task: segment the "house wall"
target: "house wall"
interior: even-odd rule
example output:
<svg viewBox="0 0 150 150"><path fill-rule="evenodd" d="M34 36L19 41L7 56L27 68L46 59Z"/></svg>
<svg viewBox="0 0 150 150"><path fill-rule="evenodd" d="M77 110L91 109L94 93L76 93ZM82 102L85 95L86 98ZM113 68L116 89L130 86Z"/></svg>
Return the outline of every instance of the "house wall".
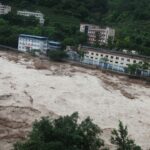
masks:
<svg viewBox="0 0 150 150"><path fill-rule="evenodd" d="M41 40L36 38L30 37L21 37L20 35L18 42L18 50L24 52L32 50L41 50L41 52L46 53L48 46L47 40Z"/></svg>
<svg viewBox="0 0 150 150"><path fill-rule="evenodd" d="M17 11L18 16L19 15L26 16L33 16L39 19L40 24L44 24L45 20L44 19L44 15L43 14L39 12L35 12L23 11Z"/></svg>
<svg viewBox="0 0 150 150"><path fill-rule="evenodd" d="M8 14L11 10L11 7L6 5L2 5L0 2L0 15L4 14Z"/></svg>
<svg viewBox="0 0 150 150"><path fill-rule="evenodd" d="M99 65L99 62L103 61L104 58L107 58L108 61L106 62L113 65L123 66L121 67L126 67L129 65L127 64L132 64L136 63L143 62L141 59L131 58L123 56L121 56L114 54L109 54L101 52L89 51L88 51L85 53L84 60L94 61L96 64L96 61Z"/></svg>
<svg viewBox="0 0 150 150"><path fill-rule="evenodd" d="M99 39L99 44L107 44L108 42L109 37L113 38L111 39L114 40L115 34L115 30L108 27L104 28L100 28L99 26L87 24L81 24L80 27L80 32L84 32L85 34L86 30L87 27L88 32L87 30L88 39L90 44L94 44L96 41L96 33L99 33L100 36L99 37L100 41Z"/></svg>

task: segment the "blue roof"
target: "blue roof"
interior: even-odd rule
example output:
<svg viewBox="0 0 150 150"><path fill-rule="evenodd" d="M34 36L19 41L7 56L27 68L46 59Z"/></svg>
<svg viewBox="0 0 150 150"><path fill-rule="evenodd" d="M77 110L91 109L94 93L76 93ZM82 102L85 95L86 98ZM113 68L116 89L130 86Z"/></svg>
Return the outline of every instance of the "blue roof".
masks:
<svg viewBox="0 0 150 150"><path fill-rule="evenodd" d="M48 37L38 36L30 35L24 34L20 34L19 37L26 37L39 39L44 40L48 39Z"/></svg>
<svg viewBox="0 0 150 150"><path fill-rule="evenodd" d="M62 44L60 42L54 41L49 41L49 44Z"/></svg>

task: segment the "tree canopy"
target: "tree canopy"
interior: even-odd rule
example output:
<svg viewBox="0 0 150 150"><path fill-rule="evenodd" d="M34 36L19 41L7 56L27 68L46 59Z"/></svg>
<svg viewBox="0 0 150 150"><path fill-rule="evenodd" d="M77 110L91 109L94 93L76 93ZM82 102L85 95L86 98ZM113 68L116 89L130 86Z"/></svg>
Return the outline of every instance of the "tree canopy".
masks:
<svg viewBox="0 0 150 150"><path fill-rule="evenodd" d="M80 123L78 123L78 113L73 113L72 115L58 118L59 119L52 120L49 118L45 117L40 120L41 121L36 121L33 126L33 128L28 138L25 142L20 143L16 143L14 146L14 150L98 150L104 145L104 141L100 138L101 130L96 124L94 124L90 118L87 118Z"/></svg>
<svg viewBox="0 0 150 150"><path fill-rule="evenodd" d="M114 129L112 132L111 143L116 145L117 146L117 150L141 150L141 147L135 144L134 140L130 139L128 135L128 130L126 125L125 127L121 121L119 123L119 128L118 130Z"/></svg>

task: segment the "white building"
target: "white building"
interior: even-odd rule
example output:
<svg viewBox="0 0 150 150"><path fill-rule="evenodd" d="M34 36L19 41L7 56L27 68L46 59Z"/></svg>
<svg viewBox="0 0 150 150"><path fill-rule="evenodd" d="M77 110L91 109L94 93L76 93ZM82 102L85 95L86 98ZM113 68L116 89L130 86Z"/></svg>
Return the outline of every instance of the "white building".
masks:
<svg viewBox="0 0 150 150"><path fill-rule="evenodd" d="M11 6L3 5L0 3L0 15L5 14L9 14L7 13L11 12Z"/></svg>
<svg viewBox="0 0 150 150"><path fill-rule="evenodd" d="M36 50L42 53L46 54L48 47L48 39L47 37L35 36L23 34L22 33L19 37L18 42L18 50L24 52L35 50Z"/></svg>
<svg viewBox="0 0 150 150"><path fill-rule="evenodd" d="M88 41L90 44L94 44L96 41L98 37L98 40L100 45L102 44L106 44L108 43L108 39L111 38L113 43L115 35L115 30L111 28L107 27L106 28L102 28L96 25L86 24L80 24L80 32L86 33L88 36Z"/></svg>
<svg viewBox="0 0 150 150"><path fill-rule="evenodd" d="M37 17L35 18L39 19L39 23L42 24L44 24L45 21L44 16L41 12L37 12L23 11L17 11L17 15L28 16L26 17L32 16Z"/></svg>
<svg viewBox="0 0 150 150"><path fill-rule="evenodd" d="M149 57L133 54L132 53L130 54L120 52L112 51L101 49L100 49L89 47L84 46L80 48L85 52L85 53L84 57L83 62L88 64L99 65L104 62L110 64L107 66L113 67L119 69L119 68L122 69L126 68L130 64L143 63L146 59L146 61L150 62L150 57Z"/></svg>

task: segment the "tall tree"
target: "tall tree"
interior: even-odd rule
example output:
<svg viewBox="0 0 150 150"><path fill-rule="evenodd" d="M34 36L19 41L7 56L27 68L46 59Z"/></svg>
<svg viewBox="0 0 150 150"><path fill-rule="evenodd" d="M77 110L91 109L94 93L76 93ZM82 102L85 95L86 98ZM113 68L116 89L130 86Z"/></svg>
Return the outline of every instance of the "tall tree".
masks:
<svg viewBox="0 0 150 150"><path fill-rule="evenodd" d="M141 147L135 144L134 140L133 140L128 137L128 130L126 125L125 127L121 121L119 123L119 128L118 130L114 129L112 132L111 141L111 143L117 146L117 150L141 150Z"/></svg>
<svg viewBox="0 0 150 150"><path fill-rule="evenodd" d="M70 116L60 117L60 118L53 120L53 121L48 118L41 118L43 119L34 123L32 131L26 141L22 143L18 142L20 143L15 144L14 149L15 150L99 150L104 144L103 140L101 139L100 138L101 130L98 126L94 124L90 118L88 118L84 120L79 124L78 123L78 113L74 113Z"/></svg>

